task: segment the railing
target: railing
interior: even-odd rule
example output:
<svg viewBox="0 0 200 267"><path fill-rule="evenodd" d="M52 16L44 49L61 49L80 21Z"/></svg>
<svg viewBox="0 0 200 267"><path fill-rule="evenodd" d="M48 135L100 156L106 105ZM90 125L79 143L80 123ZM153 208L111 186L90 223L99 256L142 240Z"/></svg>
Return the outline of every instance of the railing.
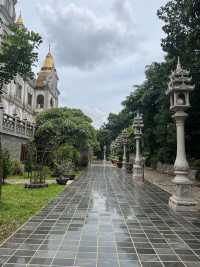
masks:
<svg viewBox="0 0 200 267"><path fill-rule="evenodd" d="M5 114L0 108L0 132L10 134L16 136L23 137L29 139L33 138L34 136L35 128L34 124L31 123L25 120L23 121L16 117L11 116L7 114Z"/></svg>

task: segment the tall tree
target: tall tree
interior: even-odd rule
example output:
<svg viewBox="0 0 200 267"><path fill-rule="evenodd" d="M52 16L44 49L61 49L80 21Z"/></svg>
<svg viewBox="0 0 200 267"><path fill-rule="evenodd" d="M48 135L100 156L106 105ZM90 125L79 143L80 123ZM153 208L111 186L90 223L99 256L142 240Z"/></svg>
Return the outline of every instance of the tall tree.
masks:
<svg viewBox="0 0 200 267"><path fill-rule="evenodd" d="M15 25L10 25L7 33L0 36L1 40L0 51L0 108L2 108L2 94L5 93L4 86L8 84L18 75L25 77L33 77L32 67L38 59L38 55L37 50L42 41L42 40L39 34L32 31L29 31L23 27L18 27ZM2 186L3 178L3 167L2 154L1 139L0 135L0 191Z"/></svg>
<svg viewBox="0 0 200 267"><path fill-rule="evenodd" d="M165 6L161 7L158 11L158 15L160 19L164 22L163 30L167 36L162 39L162 44L163 50L167 53L166 59L168 63L172 63L173 68L174 66L174 61L176 61L178 56L180 56L182 65L190 71L195 85L195 89L192 94L191 98L191 102L192 108L189 113L189 118L186 124L186 135L187 147L190 148L188 152L191 158L192 157L198 158L200 153L200 144L198 140L200 139L200 110L199 106L200 100L200 39L200 0L170 0Z"/></svg>
<svg viewBox="0 0 200 267"><path fill-rule="evenodd" d="M138 108L144 115L144 125L145 123L144 136L145 149L149 156L149 162L156 164L158 160L167 163L173 163L176 151L176 134L175 125L170 115L169 108L169 101L165 94L168 84L169 75L176 66L178 56L180 56L182 65L191 71L192 78L196 88L192 94L191 101L192 108L189 115L186 125L186 140L189 148L188 153L190 159L195 158L199 158L200 152L200 145L199 141L200 137L200 59L200 4L199 0L171 0L158 10L158 16L163 22L163 30L166 34L161 43L163 49L166 54L164 63L154 63L146 67L145 80L141 85L135 87L135 90L123 102L123 110L118 114L113 114L109 117L114 118L114 123L110 123L110 118L104 127L110 131L111 141L121 132L121 127L131 125L132 116L128 115L134 113ZM125 114L126 119L124 124L120 118L121 114Z"/></svg>

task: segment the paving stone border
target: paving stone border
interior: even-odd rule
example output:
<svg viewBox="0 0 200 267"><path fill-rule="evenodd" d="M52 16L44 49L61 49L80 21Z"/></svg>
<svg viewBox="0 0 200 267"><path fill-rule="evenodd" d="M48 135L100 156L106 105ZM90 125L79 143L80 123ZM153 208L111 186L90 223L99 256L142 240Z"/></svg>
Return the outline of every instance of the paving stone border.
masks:
<svg viewBox="0 0 200 267"><path fill-rule="evenodd" d="M65 267L69 266L90 267L194 267L200 266L200 212L186 212L177 214L168 209L168 202L169 194L158 187L148 182L141 186L134 183L131 176L127 175L121 170L107 166L95 164L82 174L79 180L75 181L60 194L56 199L52 201L38 214L33 217L0 247L0 266L11 267L47 267Z"/></svg>

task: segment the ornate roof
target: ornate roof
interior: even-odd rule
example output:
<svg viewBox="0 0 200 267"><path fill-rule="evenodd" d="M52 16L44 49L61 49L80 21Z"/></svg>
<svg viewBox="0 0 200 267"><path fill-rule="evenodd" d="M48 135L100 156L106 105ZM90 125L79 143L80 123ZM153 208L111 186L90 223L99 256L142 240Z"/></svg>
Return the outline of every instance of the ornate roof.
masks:
<svg viewBox="0 0 200 267"><path fill-rule="evenodd" d="M170 81L168 85L168 88L166 92L167 95L171 93L173 91L193 91L195 86L191 85L192 78L190 76L190 72L185 69L181 66L180 59L179 57L178 60L177 66L175 71L173 71L170 77Z"/></svg>

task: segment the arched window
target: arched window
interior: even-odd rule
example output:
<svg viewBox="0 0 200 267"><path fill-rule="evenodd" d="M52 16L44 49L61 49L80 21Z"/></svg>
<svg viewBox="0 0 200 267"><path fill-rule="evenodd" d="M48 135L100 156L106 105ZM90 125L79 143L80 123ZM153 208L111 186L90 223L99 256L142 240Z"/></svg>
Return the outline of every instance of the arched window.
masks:
<svg viewBox="0 0 200 267"><path fill-rule="evenodd" d="M38 95L37 98L37 109L43 109L44 107L44 96L42 95Z"/></svg>
<svg viewBox="0 0 200 267"><path fill-rule="evenodd" d="M54 106L54 103L53 98L51 98L50 103L51 108L55 107Z"/></svg>

